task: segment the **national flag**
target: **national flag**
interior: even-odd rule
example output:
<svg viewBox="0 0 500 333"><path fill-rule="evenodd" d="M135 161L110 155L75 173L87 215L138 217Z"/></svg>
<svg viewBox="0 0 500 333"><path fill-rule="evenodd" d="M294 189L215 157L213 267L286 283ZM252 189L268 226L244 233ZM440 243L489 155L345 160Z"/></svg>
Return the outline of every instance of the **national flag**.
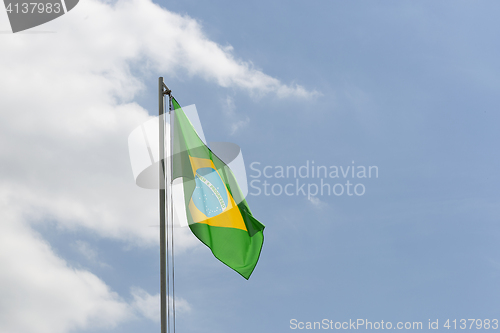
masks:
<svg viewBox="0 0 500 333"><path fill-rule="evenodd" d="M173 132L173 159L172 164L173 180L181 178L182 182L186 215L190 229L197 238L210 248L215 257L247 279L250 277L258 261L263 243L263 233L264 225L254 218L230 168L207 147L200 138L186 115L177 101L172 98L174 111Z"/></svg>

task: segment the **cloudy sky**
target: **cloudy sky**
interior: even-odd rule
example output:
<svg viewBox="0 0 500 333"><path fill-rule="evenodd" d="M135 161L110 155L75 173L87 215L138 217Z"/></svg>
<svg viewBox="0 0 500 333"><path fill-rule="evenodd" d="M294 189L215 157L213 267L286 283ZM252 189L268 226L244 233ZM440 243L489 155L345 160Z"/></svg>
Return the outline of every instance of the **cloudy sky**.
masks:
<svg viewBox="0 0 500 333"><path fill-rule="evenodd" d="M221 1L82 0L73 10L58 19L22 33L12 34L5 10L0 15L0 332L30 333L103 332L159 332L158 292L159 276L157 192L135 186L126 143L130 132L157 112L157 79L161 75L182 105L196 105L207 140L235 142L243 149L250 190L247 200L255 216L266 226L264 246L259 264L248 282L222 264L185 229L177 231L176 253L177 332L291 332L290 319L298 322L366 320L373 322L422 322L426 332L429 321L439 320L440 330L447 319L465 319L498 320L500 311L500 186L498 149L500 117L499 4L494 1L356 1L256 1L244 3ZM304 172L283 178L278 171L289 167ZM329 172L318 177L317 166Z"/></svg>

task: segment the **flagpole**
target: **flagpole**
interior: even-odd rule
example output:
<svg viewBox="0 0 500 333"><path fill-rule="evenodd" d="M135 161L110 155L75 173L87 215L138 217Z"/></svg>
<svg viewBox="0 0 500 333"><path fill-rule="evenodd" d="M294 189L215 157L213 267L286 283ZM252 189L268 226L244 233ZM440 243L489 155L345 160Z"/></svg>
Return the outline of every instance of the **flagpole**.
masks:
<svg viewBox="0 0 500 333"><path fill-rule="evenodd" d="M164 96L169 95L169 116L171 116L171 90L164 84L163 77L159 77L159 83L158 87L159 97L159 178L159 206L160 228L160 305L161 333L166 333L171 332L171 328L170 299L169 294L171 289L174 297L173 272L173 212L171 188L171 172L172 168L171 147L171 130L169 129L169 138L167 147L165 147L165 113ZM172 322L173 328L173 332L175 332L175 302L172 296L172 312L173 318ZM172 272L170 272L169 262L172 261ZM170 277L172 274L172 285L170 285ZM169 223L172 227L169 233ZM167 156L164 155L167 150Z"/></svg>
<svg viewBox="0 0 500 333"><path fill-rule="evenodd" d="M165 169L164 160L165 156L164 137L165 126L164 119L164 87L163 77L159 77L159 82L159 162L159 200L160 234L160 305L161 333L167 333L167 290L166 279L167 275L166 258L167 260L166 251L166 232L165 227L166 217L165 215L166 211L165 207L166 201L165 182Z"/></svg>

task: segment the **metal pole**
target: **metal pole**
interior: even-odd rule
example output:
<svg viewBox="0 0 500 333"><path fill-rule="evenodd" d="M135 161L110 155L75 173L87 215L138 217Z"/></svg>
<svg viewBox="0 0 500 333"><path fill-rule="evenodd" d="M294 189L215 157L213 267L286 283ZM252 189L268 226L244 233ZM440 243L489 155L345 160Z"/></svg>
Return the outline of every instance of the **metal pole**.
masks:
<svg viewBox="0 0 500 333"><path fill-rule="evenodd" d="M165 216L165 207L166 201L165 182L164 141L164 86L163 77L159 77L159 82L159 158L159 199L160 221L160 284L161 304L160 308L161 312L161 333L167 333L167 310L167 289L166 280L167 274L166 259L166 239Z"/></svg>

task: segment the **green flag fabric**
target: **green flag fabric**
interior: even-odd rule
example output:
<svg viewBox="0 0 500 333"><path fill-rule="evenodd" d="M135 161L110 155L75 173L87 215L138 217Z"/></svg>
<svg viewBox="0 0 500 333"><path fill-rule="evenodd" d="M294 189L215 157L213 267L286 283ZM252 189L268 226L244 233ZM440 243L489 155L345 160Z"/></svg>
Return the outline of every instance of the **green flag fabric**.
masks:
<svg viewBox="0 0 500 333"><path fill-rule="evenodd" d="M232 172L227 165L210 150L199 137L190 121L176 100L172 99L174 111L173 132L173 180L182 177L182 181L187 221L192 232L203 243L210 248L215 257L247 279L250 277L258 261L264 240L263 233L264 225L254 218Z"/></svg>

